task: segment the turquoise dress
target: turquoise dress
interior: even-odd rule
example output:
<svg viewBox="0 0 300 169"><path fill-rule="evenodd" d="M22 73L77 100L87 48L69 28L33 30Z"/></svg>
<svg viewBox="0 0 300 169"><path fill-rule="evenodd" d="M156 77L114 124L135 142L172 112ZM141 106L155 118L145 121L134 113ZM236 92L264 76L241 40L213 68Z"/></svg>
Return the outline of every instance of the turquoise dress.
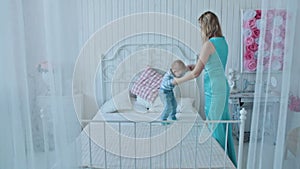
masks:
<svg viewBox="0 0 300 169"><path fill-rule="evenodd" d="M228 46L226 41L224 37L214 37L209 40L215 47L215 52L210 56L205 66L204 71L204 78L205 100L205 112L207 120L230 120L230 117L228 108L229 88L227 80L225 74L225 68L227 60L228 52ZM215 131L213 133L213 137L218 141L221 146L225 149L226 132L226 123L213 126L211 124L210 128ZM228 125L228 134L227 151L228 155L232 162L236 165L236 157L234 147L234 143L232 135L232 130L231 125Z"/></svg>

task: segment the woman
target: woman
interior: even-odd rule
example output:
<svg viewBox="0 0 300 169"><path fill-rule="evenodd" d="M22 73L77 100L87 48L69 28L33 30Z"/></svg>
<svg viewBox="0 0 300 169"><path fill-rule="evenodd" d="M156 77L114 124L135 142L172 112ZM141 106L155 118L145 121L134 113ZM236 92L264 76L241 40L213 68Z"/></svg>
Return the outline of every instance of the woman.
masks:
<svg viewBox="0 0 300 169"><path fill-rule="evenodd" d="M192 79L197 78L201 73L204 69L204 79L205 101L205 109L206 119L211 120L229 120L230 118L228 108L229 89L227 81L225 74L225 68L227 60L228 52L228 48L226 40L223 36L219 22L217 16L209 11L202 14L198 20L199 21L203 43L202 49L200 53L199 58L196 65L190 65L189 67L191 71L184 76L180 78L174 78L175 84L179 84ZM225 149L226 134L226 124L220 124L215 126L211 126L211 128L214 132L213 133L213 137L218 141L221 146ZM228 154L232 162L236 165L236 159L231 129L231 124L228 127L228 139L227 148Z"/></svg>

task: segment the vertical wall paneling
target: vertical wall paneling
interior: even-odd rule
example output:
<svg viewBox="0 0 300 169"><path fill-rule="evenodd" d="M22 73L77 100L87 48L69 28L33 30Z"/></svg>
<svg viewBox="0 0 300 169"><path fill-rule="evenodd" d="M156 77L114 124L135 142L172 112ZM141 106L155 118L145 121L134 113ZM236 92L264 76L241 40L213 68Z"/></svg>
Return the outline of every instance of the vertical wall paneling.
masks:
<svg viewBox="0 0 300 169"><path fill-rule="evenodd" d="M146 0L145 3L145 5L147 13L149 19L147 21L147 34L146 38L147 36L147 41L146 41L148 44L151 43L150 38L150 33L149 31L154 29L151 29L152 27L152 25L151 25L149 25L155 21L153 20L151 20L150 17L150 1ZM150 50L148 50L147 53L147 57L148 59L151 55L150 54ZM151 26L151 27L150 29L150 26Z"/></svg>
<svg viewBox="0 0 300 169"><path fill-rule="evenodd" d="M221 9L222 1L224 0L216 0L215 3L216 12L219 17L222 18L222 7Z"/></svg>
<svg viewBox="0 0 300 169"><path fill-rule="evenodd" d="M123 5L124 1L118 1L116 2L117 4L117 8L118 18L123 17L124 17L124 8L125 4L124 3ZM119 31L117 31L121 34L124 34L125 30L124 29L125 23L123 22L121 22L119 28L118 26ZM123 89L124 83L120 82L116 87L116 88L121 89ZM120 58L123 59L124 57L125 56L123 51L120 51ZM120 47L121 45L119 42L117 46ZM124 67L125 71L124 69L125 72L127 67ZM123 40L121 39L117 38L120 40ZM118 37L120 37L119 34Z"/></svg>
<svg viewBox="0 0 300 169"><path fill-rule="evenodd" d="M86 34L85 36L86 30L85 31L86 27L87 20L86 13L86 9L85 5L86 7L86 2L82 1L81 0L80 6L81 4L80 8L81 6L81 17L82 21L81 22L82 26L81 24L82 34L82 41L83 43L87 40L85 38Z"/></svg>
<svg viewBox="0 0 300 169"><path fill-rule="evenodd" d="M88 8L89 26L89 35L88 39L92 35L95 30L94 29L95 25L95 21L94 16L95 18L94 1L92 0L90 1L89 2ZM95 56L95 43L93 43L95 42L91 43L91 47L89 51L90 54ZM90 62L89 64L92 68L96 66L95 65L94 63L95 57L91 58L89 58L89 62ZM90 78L89 76L89 82L87 83L93 84L94 74L93 76L93 74L89 74ZM93 89L91 94L90 92L90 98L88 99L93 99L94 95L93 91L94 91ZM92 41L94 41L93 39ZM91 85L93 86L95 85Z"/></svg>
<svg viewBox="0 0 300 169"><path fill-rule="evenodd" d="M204 1L201 13L199 13L199 17L201 14L202 13L207 10L210 10L209 6L210 8L210 0L204 0L203 3Z"/></svg>
<svg viewBox="0 0 300 169"><path fill-rule="evenodd" d="M233 64L231 63L234 57L236 61L239 56L238 51L238 50L240 42L237 38L235 41L235 36L240 36L240 34L238 30L240 29L240 26L236 26L239 25L239 19L240 21L239 14L240 12L237 10L235 9L239 9L238 3L235 3L233 0L231 4L230 4L232 7L232 11L228 13L228 16L231 17L227 19L227 24L228 24L230 28L227 29L231 30L234 34L231 37L230 45L233 46L230 50L229 52L227 64L228 65L231 67L233 66L231 65L237 65L239 70L239 63ZM232 22L233 21L237 22L236 25L233 25ZM228 72L228 69L227 70Z"/></svg>
<svg viewBox="0 0 300 169"><path fill-rule="evenodd" d="M224 3L223 10L224 10L223 15L224 15L223 20L223 27L225 27L224 34L228 42L228 45L231 46L228 53L228 63L231 59L232 58L236 60L236 56L237 57L240 55L235 55L233 49L234 49L233 38L234 36L239 37L233 30L232 22L236 20L234 20L233 11L234 11L233 7L234 1L228 1L228 3ZM230 32L233 34L230 36L228 36ZM226 10L227 9L229 10Z"/></svg>
<svg viewBox="0 0 300 169"><path fill-rule="evenodd" d="M78 13L78 16L77 14L78 18L78 23L79 23L78 27L79 33L78 31L79 35L79 43L78 41L79 46L83 46L84 41L83 38L83 31L84 33L83 28L83 9L82 4L84 3L80 0L77 1L78 5L78 11L77 9Z"/></svg>
<svg viewBox="0 0 300 169"><path fill-rule="evenodd" d="M230 11L229 6L231 5L230 2L232 1L226 1L222 0L220 1L221 7L220 16L222 16L218 19L220 19L222 29L222 33L223 33L225 37L229 44L230 42L230 37L231 36L227 37L227 32L232 30L229 29L229 25L231 25L231 22L227 22L230 20L228 15L229 9Z"/></svg>
<svg viewBox="0 0 300 169"><path fill-rule="evenodd" d="M160 7L160 8L159 12L162 13L163 13L165 6L165 1L159 0L158 4ZM162 28L164 25L163 26L163 22L162 18L160 18L160 22L158 23L160 23L159 27L159 31L162 32ZM159 36L159 43L162 44L163 42L162 36ZM163 62L163 58L160 57L160 62ZM160 55L162 55L162 51L160 49Z"/></svg>
<svg viewBox="0 0 300 169"><path fill-rule="evenodd" d="M189 4L189 12L188 16L189 16L187 19L188 22L190 22L194 19L193 16L194 11L193 10L193 1L191 0ZM189 34L189 40L188 40L190 44L192 44L192 40L194 36L192 33L192 28L191 26L189 32L188 30ZM192 53L190 49L188 55L190 58L192 55Z"/></svg>
<svg viewBox="0 0 300 169"><path fill-rule="evenodd" d="M190 12L189 17L190 15L189 19L186 20L190 23L193 23L193 21L195 18L196 9L194 8L195 6L195 1L191 0L190 3ZM189 33L190 31L189 43L192 44L192 43L194 39L195 38L191 38L195 36L192 32L192 27L190 27ZM183 95L183 97L185 97L194 95L194 92L191 90L189 90L187 94L188 95ZM193 52L190 50L189 50L187 55L189 56L187 57L191 57L189 58L193 57ZM192 86L193 84L191 83L186 83L185 85L189 88L194 87Z"/></svg>
<svg viewBox="0 0 300 169"><path fill-rule="evenodd" d="M87 1L87 8L86 13L87 11L87 15L88 19L87 17L88 23L88 33L90 36L93 32L93 26L94 22L92 21L94 21L93 17L94 17L93 5L93 1L92 0L88 0L90 1Z"/></svg>
<svg viewBox="0 0 300 169"><path fill-rule="evenodd" d="M185 11L184 18L186 20L191 20L189 19L190 17L190 4L188 3L186 3L183 5L185 10L183 11ZM190 31L188 26L186 25L184 25L184 39L185 37L184 41L187 42L189 41L190 37ZM186 46L185 49L186 50L189 48Z"/></svg>
<svg viewBox="0 0 300 169"><path fill-rule="evenodd" d="M193 10L190 22L192 24L198 29L199 29L198 19L200 10L199 8L201 1L196 0L192 0L192 12ZM195 35L193 35L191 39L191 43L196 44L197 44L198 41L199 43L199 38L201 37L195 37ZM194 56L191 56L195 58L196 58L195 54ZM199 51L195 51L196 53ZM198 44L199 46L201 45L199 44Z"/></svg>
<svg viewBox="0 0 300 169"><path fill-rule="evenodd" d="M170 20L169 26L170 24L170 29L169 29L171 32L171 39L172 37L171 41L172 45L176 42L175 41L173 38L174 38L174 19ZM168 12L172 15L175 15L174 6L174 0L170 0L169 8L170 12ZM172 50L171 52L174 53L174 49L172 46Z"/></svg>
<svg viewBox="0 0 300 169"><path fill-rule="evenodd" d="M93 11L92 9L93 13L93 32L95 32L97 27L99 27L99 20L95 18L99 18L99 10L98 6L100 6L97 4L101 2L94 0L92 2Z"/></svg>
<svg viewBox="0 0 300 169"><path fill-rule="evenodd" d="M210 10L214 12L218 15L219 15L219 11L217 11L216 2L216 0L209 0L210 2L209 10Z"/></svg>

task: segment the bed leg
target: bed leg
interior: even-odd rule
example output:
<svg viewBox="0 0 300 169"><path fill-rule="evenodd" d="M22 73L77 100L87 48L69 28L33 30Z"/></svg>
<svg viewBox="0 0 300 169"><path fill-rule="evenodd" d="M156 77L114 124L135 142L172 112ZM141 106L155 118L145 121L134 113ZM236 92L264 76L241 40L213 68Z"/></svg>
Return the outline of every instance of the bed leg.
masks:
<svg viewBox="0 0 300 169"><path fill-rule="evenodd" d="M240 119L241 121L239 135L239 142L238 157L238 168L236 169L242 169L243 155L243 151L244 137L244 133L245 123L247 111L246 112L245 108L242 108L242 110L240 110Z"/></svg>

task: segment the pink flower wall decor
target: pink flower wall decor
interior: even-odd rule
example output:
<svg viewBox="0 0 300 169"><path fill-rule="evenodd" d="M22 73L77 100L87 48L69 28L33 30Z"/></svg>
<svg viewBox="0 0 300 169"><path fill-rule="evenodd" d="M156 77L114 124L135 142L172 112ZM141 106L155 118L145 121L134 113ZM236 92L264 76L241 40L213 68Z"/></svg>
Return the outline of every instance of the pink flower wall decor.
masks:
<svg viewBox="0 0 300 169"><path fill-rule="evenodd" d="M255 72L257 68L257 64L258 50L261 49L261 53L263 60L263 68L268 69L270 68L275 71L281 71L283 66L284 52L285 47L284 43L286 31L285 29L286 25L286 11L277 9L267 10L266 11L249 9L250 10L243 10L242 13L242 64L242 68L244 72ZM260 42L261 34L264 29L264 40ZM264 47L260 48L259 46L261 42Z"/></svg>
<svg viewBox="0 0 300 169"><path fill-rule="evenodd" d="M290 111L299 112L300 112L300 98L298 96L290 95L289 98L289 102L288 107Z"/></svg>

